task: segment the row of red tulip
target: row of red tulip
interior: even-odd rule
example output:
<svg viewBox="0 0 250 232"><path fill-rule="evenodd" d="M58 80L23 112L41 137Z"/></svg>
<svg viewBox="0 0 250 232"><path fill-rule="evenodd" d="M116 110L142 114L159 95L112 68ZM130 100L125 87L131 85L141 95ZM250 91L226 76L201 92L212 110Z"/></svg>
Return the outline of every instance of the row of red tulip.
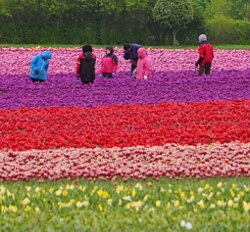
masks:
<svg viewBox="0 0 250 232"><path fill-rule="evenodd" d="M65 107L56 107L39 109L35 108L28 108L5 110L0 110L0 150L9 150L51 149L62 147L88 148L101 147L128 147L140 145L163 145L167 143L171 143L195 145L199 143L206 144L217 142L224 143L238 140L245 143L250 142L250 101L244 100L237 100L233 101L226 101L195 103L191 102L187 103L164 103L156 105L126 105L100 106L91 108Z"/></svg>

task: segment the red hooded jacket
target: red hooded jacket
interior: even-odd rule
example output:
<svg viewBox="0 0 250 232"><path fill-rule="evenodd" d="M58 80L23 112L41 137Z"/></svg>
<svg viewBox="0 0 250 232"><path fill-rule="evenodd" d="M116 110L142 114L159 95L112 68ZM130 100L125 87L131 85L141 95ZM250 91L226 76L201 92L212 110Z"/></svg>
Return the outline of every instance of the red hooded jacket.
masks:
<svg viewBox="0 0 250 232"><path fill-rule="evenodd" d="M105 56L102 60L100 72L101 74L106 73L116 73L118 68L118 65L115 60L113 56L116 56L114 55L112 56Z"/></svg>

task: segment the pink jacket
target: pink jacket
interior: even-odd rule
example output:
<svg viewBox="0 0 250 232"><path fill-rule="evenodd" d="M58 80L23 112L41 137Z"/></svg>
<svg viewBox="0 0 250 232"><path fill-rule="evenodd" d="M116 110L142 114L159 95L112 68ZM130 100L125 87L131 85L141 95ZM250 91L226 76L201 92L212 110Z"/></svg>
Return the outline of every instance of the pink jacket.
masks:
<svg viewBox="0 0 250 232"><path fill-rule="evenodd" d="M100 72L101 74L106 73L115 73L117 72L118 64L117 65L113 56L116 56L114 55L111 56L105 56L102 60L102 62Z"/></svg>
<svg viewBox="0 0 250 232"><path fill-rule="evenodd" d="M151 64L150 60L147 55L146 50L145 48L139 48L137 52L139 57L137 66L136 71L136 79L144 79L144 76L148 76L146 77L150 78L152 77L152 71Z"/></svg>

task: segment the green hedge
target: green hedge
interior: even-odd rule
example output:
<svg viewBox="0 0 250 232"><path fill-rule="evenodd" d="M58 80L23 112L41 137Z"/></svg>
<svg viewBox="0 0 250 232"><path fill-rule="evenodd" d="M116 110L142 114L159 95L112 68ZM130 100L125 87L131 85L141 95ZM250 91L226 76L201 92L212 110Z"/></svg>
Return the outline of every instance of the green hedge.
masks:
<svg viewBox="0 0 250 232"><path fill-rule="evenodd" d="M250 21L239 20L235 20L231 18L221 15L219 15L208 21L207 22L207 28L210 40L215 43L226 44L250 44Z"/></svg>

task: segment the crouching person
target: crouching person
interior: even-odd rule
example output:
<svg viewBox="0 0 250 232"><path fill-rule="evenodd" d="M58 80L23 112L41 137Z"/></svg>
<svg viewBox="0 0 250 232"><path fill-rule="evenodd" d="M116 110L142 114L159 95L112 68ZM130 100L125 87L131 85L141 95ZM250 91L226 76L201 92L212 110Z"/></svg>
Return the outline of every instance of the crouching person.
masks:
<svg viewBox="0 0 250 232"><path fill-rule="evenodd" d="M135 71L135 75L136 79L141 80L141 79L145 79L145 80L152 77L152 71L151 62L148 56L145 48L139 48L137 52L138 54L138 62L137 67Z"/></svg>
<svg viewBox="0 0 250 232"><path fill-rule="evenodd" d="M77 59L77 63L76 74L78 78L79 76L83 84L85 84L94 83L95 77L95 67L96 57L92 52L93 50L91 45L84 45L82 49L83 52L82 53Z"/></svg>
<svg viewBox="0 0 250 232"><path fill-rule="evenodd" d="M201 75L205 73L207 75L209 75L211 72L212 61L214 57L212 45L208 43L207 38L208 37L204 34L201 34L199 37L199 42L198 40L199 46L198 50L199 52L199 58L195 65L197 67L199 64L199 75Z"/></svg>
<svg viewBox="0 0 250 232"><path fill-rule="evenodd" d="M30 64L31 66L30 79L31 77L32 82L43 82L47 79L47 75L49 64L49 59L53 58L52 57L52 53L50 51L46 51L41 54L34 57L31 62Z"/></svg>
<svg viewBox="0 0 250 232"><path fill-rule="evenodd" d="M100 77L103 77L112 78L116 76L116 74L118 67L118 59L117 57L114 53L114 51L113 47L106 47L106 54L103 58L102 60L100 73Z"/></svg>
<svg viewBox="0 0 250 232"><path fill-rule="evenodd" d="M124 44L124 59L126 60L130 60L131 65L130 72L130 76L133 77L134 77L133 75L135 68L136 70L138 59L138 52L137 54L138 49L142 47L142 46L138 44L137 44L128 43Z"/></svg>

